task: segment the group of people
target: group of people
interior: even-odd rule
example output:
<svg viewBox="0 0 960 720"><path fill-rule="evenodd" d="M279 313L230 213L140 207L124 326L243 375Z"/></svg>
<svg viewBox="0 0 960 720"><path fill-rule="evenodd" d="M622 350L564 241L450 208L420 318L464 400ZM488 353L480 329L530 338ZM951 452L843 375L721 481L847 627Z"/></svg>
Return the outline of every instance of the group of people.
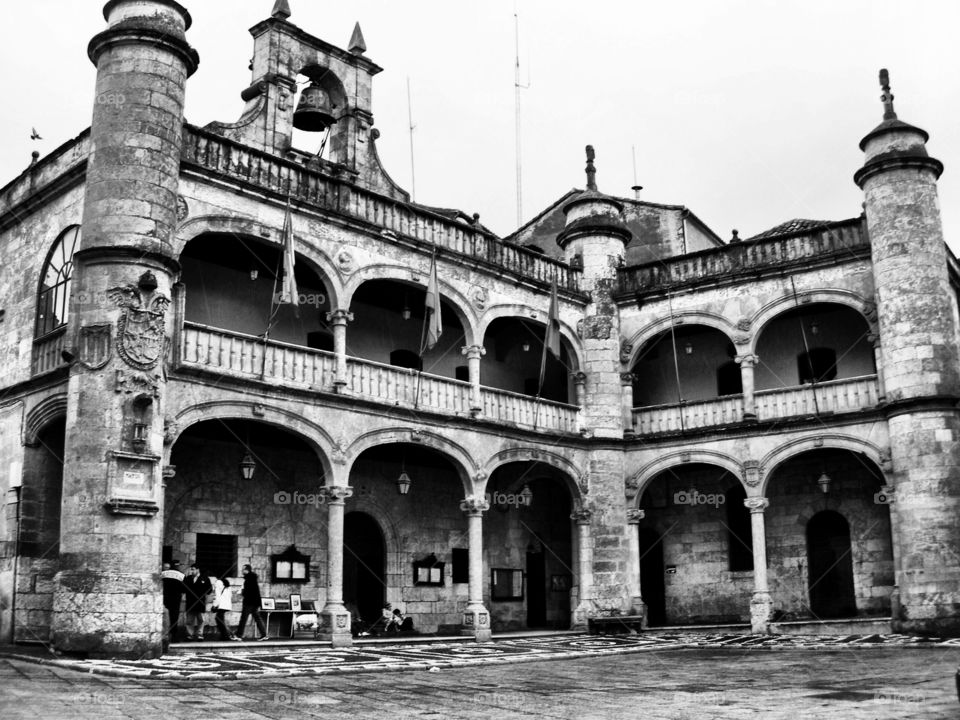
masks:
<svg viewBox="0 0 960 720"><path fill-rule="evenodd" d="M174 638L179 637L181 604L184 604L186 640L203 641L204 613L213 610L215 617L215 622L221 640L241 641L248 618L252 616L259 632L259 641L268 639L266 628L260 615L261 597L257 576L249 565L244 565L242 572L243 578L241 616L235 635L226 623L226 613L233 608L233 591L228 578L209 577L197 564L191 565L186 576L181 572L177 561L163 564L161 575L163 586L163 602L169 618L169 637Z"/></svg>
<svg viewBox="0 0 960 720"><path fill-rule="evenodd" d="M399 609L394 609L390 603L384 603L380 617L370 624L366 623L360 616L355 604L348 603L347 608L352 614L352 633L358 637L376 636L386 634L412 634L414 630L412 618L406 615Z"/></svg>

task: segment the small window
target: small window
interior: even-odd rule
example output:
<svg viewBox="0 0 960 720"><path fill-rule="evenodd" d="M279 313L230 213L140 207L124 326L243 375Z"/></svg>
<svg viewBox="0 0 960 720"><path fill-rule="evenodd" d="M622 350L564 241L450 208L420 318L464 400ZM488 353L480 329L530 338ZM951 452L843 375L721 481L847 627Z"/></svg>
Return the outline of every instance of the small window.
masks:
<svg viewBox="0 0 960 720"><path fill-rule="evenodd" d="M390 352L390 364L396 367L407 368L418 370L422 370L422 361L419 355L409 350L405 350L401 349Z"/></svg>
<svg viewBox="0 0 960 720"><path fill-rule="evenodd" d="M39 338L65 325L67 321L69 306L70 285L73 266L72 260L74 252L79 244L80 226L71 226L60 235L49 252L41 274L37 310L35 336Z"/></svg>
<svg viewBox="0 0 960 720"><path fill-rule="evenodd" d="M238 572L237 561L237 536L231 535L197 533L196 557L195 562L205 573L219 578L236 576Z"/></svg>
<svg viewBox="0 0 960 720"><path fill-rule="evenodd" d="M445 563L439 561L433 553L422 560L413 562L413 575L414 585L423 585L444 586L444 571Z"/></svg>
<svg viewBox="0 0 960 720"><path fill-rule="evenodd" d="M798 372L800 384L814 382L823 382L835 379L837 375L836 358L836 352L829 348L812 348L808 353L801 353L798 357Z"/></svg>
<svg viewBox="0 0 960 720"><path fill-rule="evenodd" d="M523 574L522 570L516 569L491 569L491 599L496 601L523 600Z"/></svg>
<svg viewBox="0 0 960 720"><path fill-rule="evenodd" d="M465 548L454 548L452 551L452 583L469 583L469 551Z"/></svg>
<svg viewBox="0 0 960 720"><path fill-rule="evenodd" d="M734 361L728 361L720 366L717 371L717 392L718 396L733 395L742 393L742 378L740 366Z"/></svg>
<svg viewBox="0 0 960 720"><path fill-rule="evenodd" d="M283 553L271 556L271 582L304 583L309 581L309 567L310 557L299 553L292 544Z"/></svg>
<svg viewBox="0 0 960 720"><path fill-rule="evenodd" d="M725 494L725 501L727 516L729 571L752 571L754 567L753 562L752 529L749 509L745 507L744 502L746 495L742 486L738 484L728 489Z"/></svg>

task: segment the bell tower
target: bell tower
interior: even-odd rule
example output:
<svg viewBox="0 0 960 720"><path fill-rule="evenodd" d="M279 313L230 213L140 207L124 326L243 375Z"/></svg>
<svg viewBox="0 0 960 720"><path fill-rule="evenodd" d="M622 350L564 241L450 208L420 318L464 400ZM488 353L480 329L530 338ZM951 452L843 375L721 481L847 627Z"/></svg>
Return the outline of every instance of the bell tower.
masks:
<svg viewBox="0 0 960 720"><path fill-rule="evenodd" d="M70 322L71 346L64 354L70 365L63 479L60 568L55 578L51 640L59 651L93 656L155 656L161 651L163 614L159 575L162 535L162 449L167 338L171 337L170 295L179 267L173 251L186 78L198 67L198 56L184 38L191 21L189 13L174 0L109 0L103 9L108 28L91 39L87 53L98 69L90 137L91 153L87 164L80 250L76 251Z"/></svg>
<svg viewBox="0 0 960 720"><path fill-rule="evenodd" d="M898 596L894 597L894 630L943 634L960 634L960 416L956 407L960 394L956 300L949 283L947 257L940 217L936 183L944 166L926 153L927 132L897 119L887 71L879 71L884 111L882 122L859 143L866 162L853 178L864 192L877 301L895 495L891 509L899 554L896 565Z"/></svg>

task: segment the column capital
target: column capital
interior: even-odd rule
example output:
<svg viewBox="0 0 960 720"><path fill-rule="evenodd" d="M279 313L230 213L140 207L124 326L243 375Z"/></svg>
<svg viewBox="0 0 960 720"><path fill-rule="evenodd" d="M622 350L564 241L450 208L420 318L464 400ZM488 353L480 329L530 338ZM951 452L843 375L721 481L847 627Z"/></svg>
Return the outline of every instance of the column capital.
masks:
<svg viewBox="0 0 960 720"><path fill-rule="evenodd" d="M332 486L328 485L320 488L319 493L326 501L327 505L342 505L346 499L353 495L353 488L348 486Z"/></svg>
<svg viewBox="0 0 960 720"><path fill-rule="evenodd" d="M749 497L744 500L744 506L748 508L752 514L762 514L769 505L769 500L764 497Z"/></svg>
<svg viewBox="0 0 960 720"><path fill-rule="evenodd" d="M753 368L759 361L759 357L755 354L746 354L744 355L737 355L734 359L736 363L742 367Z"/></svg>
<svg viewBox="0 0 960 720"><path fill-rule="evenodd" d="M480 345L470 345L461 347L461 354L466 356L469 359L479 359L487 353L484 346Z"/></svg>
<svg viewBox="0 0 960 720"><path fill-rule="evenodd" d="M586 385L587 376L585 372L581 371L576 371L569 374L575 384L580 385Z"/></svg>
<svg viewBox="0 0 960 720"><path fill-rule="evenodd" d="M460 510L469 516L481 516L483 512L489 510L491 504L482 496L472 495L463 499L460 503Z"/></svg>
<svg viewBox="0 0 960 720"><path fill-rule="evenodd" d="M570 516L578 525L589 525L592 519L593 511L590 507L583 504L581 502L577 502Z"/></svg>
<svg viewBox="0 0 960 720"><path fill-rule="evenodd" d="M628 524L637 524L645 518L645 510L641 509L629 509L626 514Z"/></svg>
<svg viewBox="0 0 960 720"><path fill-rule="evenodd" d="M327 321L335 325L341 325L345 326L348 323L354 321L354 315L347 309L341 308L326 312L326 317Z"/></svg>
<svg viewBox="0 0 960 720"><path fill-rule="evenodd" d="M621 372L620 375L620 381L622 386L632 386L634 381L636 378L636 374L629 372Z"/></svg>

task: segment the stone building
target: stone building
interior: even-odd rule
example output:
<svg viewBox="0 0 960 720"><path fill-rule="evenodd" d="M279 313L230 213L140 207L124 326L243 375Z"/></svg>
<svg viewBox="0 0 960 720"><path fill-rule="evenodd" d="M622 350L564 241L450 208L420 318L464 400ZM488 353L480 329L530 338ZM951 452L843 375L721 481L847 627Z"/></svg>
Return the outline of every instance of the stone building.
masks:
<svg viewBox="0 0 960 720"><path fill-rule="evenodd" d="M377 156L371 82L380 69L369 57L358 25L344 50L297 28L284 0L255 28L251 81L239 120L196 127L183 122L184 89L200 58L187 42L190 14L174 0L110 0L104 10L107 27L88 46L97 74L92 126L0 188L0 488L0 639L49 642L61 652L155 656L164 634L159 572L163 560L198 561L214 574L234 577L246 562L260 575L264 595L316 603L321 638L350 643L350 610L368 619L387 601L408 611L424 632L462 631L483 640L504 629L583 627L592 616L644 615L649 626L748 622L755 631L789 631L791 621L860 621L904 631L954 633L960 628L957 262L944 244L935 190L942 165L925 152L926 132L897 119L885 77L882 122L861 140L865 163L853 176L865 195L864 215L836 222L793 220L751 239L724 242L687 209L600 193L589 148L586 190L571 192L505 239L462 212L416 204L388 175ZM435 266L442 333L424 350L427 296ZM325 142L322 156L292 147L294 126ZM559 331L559 352L543 352L549 331Z"/></svg>

